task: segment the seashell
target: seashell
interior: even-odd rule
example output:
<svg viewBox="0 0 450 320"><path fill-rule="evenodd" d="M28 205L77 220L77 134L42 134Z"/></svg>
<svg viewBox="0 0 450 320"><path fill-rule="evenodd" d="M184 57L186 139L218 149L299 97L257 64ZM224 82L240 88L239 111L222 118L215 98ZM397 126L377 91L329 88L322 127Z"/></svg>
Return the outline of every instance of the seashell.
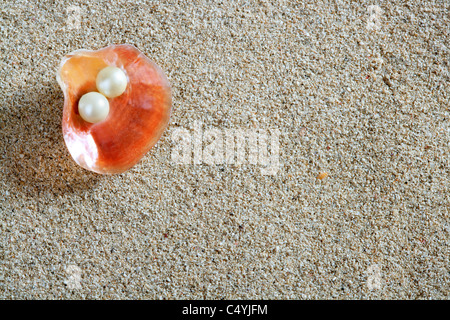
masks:
<svg viewBox="0 0 450 320"><path fill-rule="evenodd" d="M88 170L103 174L122 173L136 164L158 141L166 128L170 119L172 102L170 85L163 71L134 46L126 44L108 46L99 50L78 50L67 55L62 60L57 75L57 80L64 93L64 106L62 124L62 129L65 143L72 157L76 163ZM105 86L99 93L97 75L107 67L116 67L123 71L126 76L126 87L123 88L124 77L118 79L122 82L115 86ZM95 103L100 96L102 104L102 108L92 120L84 114L91 111L89 103ZM101 94L111 88L115 90L109 97L105 97L109 103L109 110ZM83 119L78 108L81 97L86 96L83 103ZM107 70L106 78L118 70ZM84 119L95 122L89 122Z"/></svg>
<svg viewBox="0 0 450 320"><path fill-rule="evenodd" d="M328 178L328 173L326 172L321 172L317 177L317 179L322 180L326 178L327 176Z"/></svg>

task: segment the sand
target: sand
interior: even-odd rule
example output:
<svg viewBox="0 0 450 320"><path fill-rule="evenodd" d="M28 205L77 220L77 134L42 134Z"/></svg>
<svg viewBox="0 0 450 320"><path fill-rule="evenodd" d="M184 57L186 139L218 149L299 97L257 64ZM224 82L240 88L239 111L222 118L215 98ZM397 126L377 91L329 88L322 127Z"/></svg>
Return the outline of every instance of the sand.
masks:
<svg viewBox="0 0 450 320"><path fill-rule="evenodd" d="M154 1L71 1L69 11L66 1L0 1L0 91L0 299L448 299L450 285L449 240L450 174L449 169L450 117L449 102L450 4L446 1L362 1L358 4L352 1L274 1ZM66 149L61 131L63 96L54 76L63 55L80 48L95 50L117 42L134 44L165 71L173 89L173 112L169 127L157 145L132 169L120 175L97 175L77 166ZM204 132L238 130L279 133L279 167L270 174L263 174L261 163L252 161L248 150L243 164L206 163L199 158L180 165L172 156L178 145L171 137L182 129L193 139L200 125Z"/></svg>

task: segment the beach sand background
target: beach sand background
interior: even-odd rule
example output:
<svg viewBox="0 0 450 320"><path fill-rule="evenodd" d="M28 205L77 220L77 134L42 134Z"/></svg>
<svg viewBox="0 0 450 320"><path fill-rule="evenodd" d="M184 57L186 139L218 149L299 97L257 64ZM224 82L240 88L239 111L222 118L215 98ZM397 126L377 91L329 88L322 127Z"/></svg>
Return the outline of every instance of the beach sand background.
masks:
<svg viewBox="0 0 450 320"><path fill-rule="evenodd" d="M449 299L450 277L449 248L449 145L450 134L449 101L450 5L448 1L224 1L119 1L0 1L0 173L0 299ZM119 42L134 44L165 71L173 89L173 111L168 131L140 163L124 174L108 176L91 173L77 166L66 149L61 132L63 94L56 81L56 71L62 56L81 48L95 50ZM192 134L195 122L205 129L250 129L270 133L279 131L279 170L270 175L263 175L259 164L176 164L171 157L176 144L171 138L176 130L185 129ZM328 172L326 179L316 179L320 172Z"/></svg>

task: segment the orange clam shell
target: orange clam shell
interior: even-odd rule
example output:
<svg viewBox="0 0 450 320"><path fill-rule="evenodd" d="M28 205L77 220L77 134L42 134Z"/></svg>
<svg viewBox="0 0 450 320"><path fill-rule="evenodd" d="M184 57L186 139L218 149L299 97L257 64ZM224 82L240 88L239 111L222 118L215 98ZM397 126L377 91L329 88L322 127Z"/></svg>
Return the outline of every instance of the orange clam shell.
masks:
<svg viewBox="0 0 450 320"><path fill-rule="evenodd" d="M103 174L122 173L136 164L158 141L166 128L170 119L172 102L170 85L162 70L134 46L126 44L112 45L96 51L86 50L79 50L69 54L63 58L57 74L57 79L65 97L62 124L62 129L65 143L72 157L76 163L88 170ZM86 93L96 91L96 77L99 71L108 66L114 66L122 69L126 74L129 80L125 92L116 98L108 98L110 109L109 115L105 120L95 124L84 121L78 113L78 100Z"/></svg>

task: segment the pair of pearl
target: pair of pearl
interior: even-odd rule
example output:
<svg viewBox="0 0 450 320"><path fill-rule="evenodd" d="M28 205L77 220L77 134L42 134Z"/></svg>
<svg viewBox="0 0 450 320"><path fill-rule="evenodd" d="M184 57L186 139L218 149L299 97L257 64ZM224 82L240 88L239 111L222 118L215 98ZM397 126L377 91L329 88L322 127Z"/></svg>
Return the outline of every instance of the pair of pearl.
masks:
<svg viewBox="0 0 450 320"><path fill-rule="evenodd" d="M96 79L96 85L98 92L89 92L81 97L78 104L78 110L81 117L86 121L90 123L97 123L106 119L109 113L109 102L107 98L114 98L120 96L125 90L128 82L126 74L119 68L112 66L108 66L99 72Z"/></svg>

